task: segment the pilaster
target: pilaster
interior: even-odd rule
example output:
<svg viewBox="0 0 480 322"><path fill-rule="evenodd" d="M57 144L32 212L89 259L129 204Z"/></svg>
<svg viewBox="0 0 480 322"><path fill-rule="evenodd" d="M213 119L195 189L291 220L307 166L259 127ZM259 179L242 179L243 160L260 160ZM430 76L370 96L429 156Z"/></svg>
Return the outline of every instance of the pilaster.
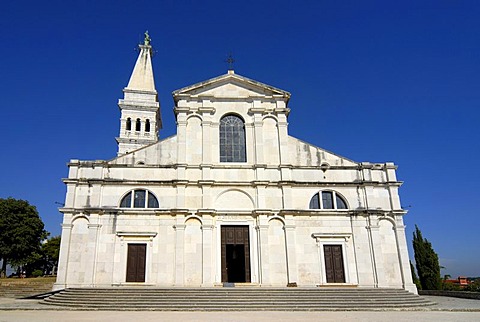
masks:
<svg viewBox="0 0 480 322"><path fill-rule="evenodd" d="M288 129L287 116L284 114L279 114L278 117L278 121L277 125L278 129L280 156L280 164L283 165L287 165L291 163L290 158L290 156L288 144Z"/></svg>
<svg viewBox="0 0 480 322"><path fill-rule="evenodd" d="M184 113L179 113L177 116L177 162L180 164L186 164L186 125L187 127L186 114Z"/></svg>
<svg viewBox="0 0 480 322"><path fill-rule="evenodd" d="M366 222L366 217L359 215L351 216L351 227L353 236L352 243L352 248L355 262L358 284L369 287L374 287L376 274L373 274L374 266L373 250L371 243L371 234Z"/></svg>
<svg viewBox="0 0 480 322"><path fill-rule="evenodd" d="M373 257L373 261L372 263L373 267L374 281L374 286L377 287L381 286L381 281L385 281L384 270L384 266L382 257L381 242L379 231L380 226L376 225L370 225L367 229L369 230L370 236L371 248Z"/></svg>
<svg viewBox="0 0 480 322"><path fill-rule="evenodd" d="M298 274L296 254L296 238L295 225L292 219L287 219L289 223L284 226L285 231L286 243L287 261L287 265L288 283L294 283L298 282Z"/></svg>
<svg viewBox="0 0 480 322"><path fill-rule="evenodd" d="M264 164L265 162L264 158L263 139L263 122L261 118L261 114L254 114L254 134L255 142L254 140L255 156L255 163L258 164Z"/></svg>
<svg viewBox="0 0 480 322"><path fill-rule="evenodd" d="M206 164L208 165L212 164L212 146L211 142L212 130L212 124L210 115L206 114L203 115L204 119L202 123L202 133L203 131L202 140L203 140L202 145L202 164Z"/></svg>
<svg viewBox="0 0 480 322"><path fill-rule="evenodd" d="M252 123L245 123L245 128L246 144L246 148L247 162L251 164L255 164L256 156L256 150L254 146L255 142L255 136L254 127Z"/></svg>
<svg viewBox="0 0 480 322"><path fill-rule="evenodd" d="M68 268L70 245L71 233L73 226L72 224L62 224L61 245L59 253L59 260L58 265L57 278L53 288L54 291L63 289L67 287L66 280L67 280ZM66 214L63 216L67 216Z"/></svg>
<svg viewBox="0 0 480 322"><path fill-rule="evenodd" d="M177 215L177 223L174 227L176 236L175 247L175 286L184 286L184 249L185 231L186 225L182 222L184 222L184 216Z"/></svg>
<svg viewBox="0 0 480 322"><path fill-rule="evenodd" d="M269 246L268 239L268 219L266 215L261 215L258 219L258 225L256 226L258 241L258 249L259 259L258 263L259 281L260 284L266 284L270 283L269 268L269 261L268 244Z"/></svg>
<svg viewBox="0 0 480 322"><path fill-rule="evenodd" d="M98 242L98 235L101 225L97 224L88 224L88 228L89 240L88 244L89 260L92 260L88 264L86 268L86 274L85 281L90 281L91 285L89 286L95 286L95 276L97 260Z"/></svg>
<svg viewBox="0 0 480 322"><path fill-rule="evenodd" d="M410 264L408 256L408 252L407 243L405 235L405 225L397 225L393 228L395 229L395 234L397 242L398 251L403 285L404 289L415 294L418 294L418 291L413 281L410 268Z"/></svg>
<svg viewBox="0 0 480 322"><path fill-rule="evenodd" d="M214 238L213 231L214 227L211 223L212 220L207 220L204 217L204 221L210 222L209 224L202 225L202 238L203 256L202 261L203 269L202 286L213 286L214 284L215 269L214 264L214 253L213 236Z"/></svg>

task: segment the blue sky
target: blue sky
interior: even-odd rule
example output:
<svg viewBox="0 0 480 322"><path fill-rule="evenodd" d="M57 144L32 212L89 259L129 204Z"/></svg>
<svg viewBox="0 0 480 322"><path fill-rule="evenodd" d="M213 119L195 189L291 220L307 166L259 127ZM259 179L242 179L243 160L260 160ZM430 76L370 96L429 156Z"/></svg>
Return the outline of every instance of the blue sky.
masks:
<svg viewBox="0 0 480 322"><path fill-rule="evenodd" d="M408 240L410 244L415 223L432 243L444 267L442 274L480 276L479 235L480 215L478 209L480 176L477 166L480 155L480 3L473 1L183 1L4 1L0 15L0 83L2 122L2 157L0 161L0 196L27 199L38 208L47 230L54 235L60 234L61 215L55 202L64 202L65 187L60 178L67 177L67 162L71 159L110 159L115 156L120 114L116 105L128 80L137 56L135 49L145 30L149 30L156 53L153 62L164 127L160 134L162 138L175 134L171 91L225 73L227 53L232 52L236 60L235 72L291 92L289 130L291 135L356 161L384 162L393 160L398 166L398 178L406 183L400 189L402 204L410 211L405 218Z"/></svg>

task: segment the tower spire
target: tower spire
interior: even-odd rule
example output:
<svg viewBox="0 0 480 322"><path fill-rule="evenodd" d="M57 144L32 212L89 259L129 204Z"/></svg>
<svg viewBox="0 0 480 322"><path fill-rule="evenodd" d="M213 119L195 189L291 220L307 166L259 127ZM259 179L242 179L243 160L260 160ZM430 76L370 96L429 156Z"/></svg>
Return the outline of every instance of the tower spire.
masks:
<svg viewBox="0 0 480 322"><path fill-rule="evenodd" d="M126 89L136 90L151 91L156 92L155 87L152 64L151 61L152 52L151 39L147 30L145 33L144 44L139 44L140 53L137 60L133 71Z"/></svg>
<svg viewBox="0 0 480 322"><path fill-rule="evenodd" d="M151 59L153 50L151 44L151 38L146 30L143 44L138 44L140 52L127 86L124 90L124 98L119 100L118 104L121 111L120 135L116 138L118 145L118 155L122 155L144 146L158 141L158 135L161 125L160 106L155 86L153 70Z"/></svg>

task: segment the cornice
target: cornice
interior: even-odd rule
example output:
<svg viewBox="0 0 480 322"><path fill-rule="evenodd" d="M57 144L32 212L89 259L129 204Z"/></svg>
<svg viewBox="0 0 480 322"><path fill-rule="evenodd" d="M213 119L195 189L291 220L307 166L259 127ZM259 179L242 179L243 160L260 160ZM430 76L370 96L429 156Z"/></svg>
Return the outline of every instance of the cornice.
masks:
<svg viewBox="0 0 480 322"><path fill-rule="evenodd" d="M271 216L277 213L280 217L291 216L326 217L332 216L341 217L363 216L362 217L376 216L378 217L397 216L403 216L408 212L402 209L393 210L381 209L360 209L332 210L292 209L253 209L249 210L243 209L232 210L216 209L189 209L167 208L162 209L144 208L129 208L107 207L64 207L59 209L60 213L73 215L82 214L88 216L93 214L101 216L106 215L146 215L157 216L161 215L178 216L187 216L192 213L194 213L202 217L207 215L210 216L250 216L254 217L261 216Z"/></svg>
<svg viewBox="0 0 480 322"><path fill-rule="evenodd" d="M100 178L63 178L62 181L66 184L89 185L95 184L104 185L148 186L200 186L223 187L232 187L236 186L247 187L259 187L263 186L278 187L357 187L361 186L384 187L400 187L403 182L370 182L366 183L352 182L316 181L305 182L301 181L287 181L283 180L277 181L267 181L263 180L247 181L226 181L204 180L197 180L191 181L182 179L164 180L143 180Z"/></svg>

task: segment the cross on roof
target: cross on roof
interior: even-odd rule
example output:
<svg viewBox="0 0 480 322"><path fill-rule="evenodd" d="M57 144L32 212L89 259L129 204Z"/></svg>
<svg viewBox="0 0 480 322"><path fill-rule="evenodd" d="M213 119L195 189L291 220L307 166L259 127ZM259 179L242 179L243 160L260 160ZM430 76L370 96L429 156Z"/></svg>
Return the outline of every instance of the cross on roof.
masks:
<svg viewBox="0 0 480 322"><path fill-rule="evenodd" d="M228 65L228 69L231 70L233 70L233 66L235 61L231 53L230 53L225 61Z"/></svg>

